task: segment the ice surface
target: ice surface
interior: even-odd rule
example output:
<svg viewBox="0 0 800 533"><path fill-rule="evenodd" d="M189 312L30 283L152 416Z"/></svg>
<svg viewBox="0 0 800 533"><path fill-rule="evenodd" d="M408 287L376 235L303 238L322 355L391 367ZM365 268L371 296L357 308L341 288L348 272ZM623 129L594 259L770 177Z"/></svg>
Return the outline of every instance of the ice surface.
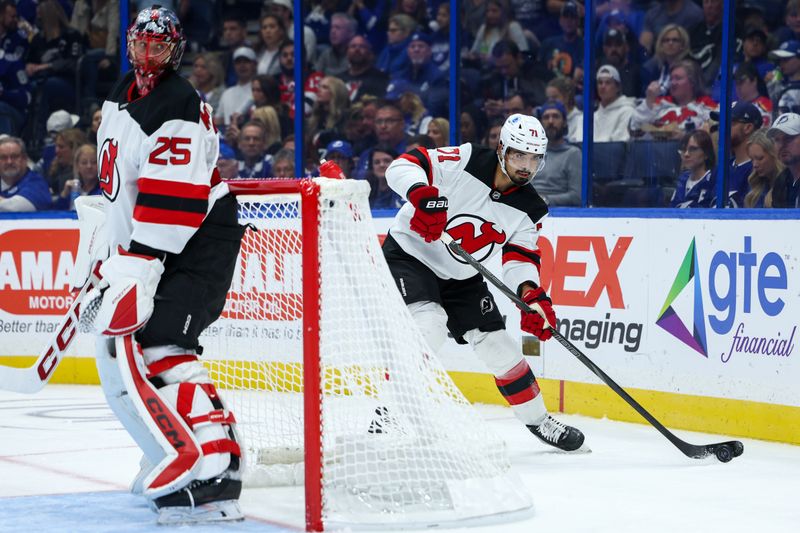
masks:
<svg viewBox="0 0 800 533"><path fill-rule="evenodd" d="M712 458L701 461L686 458L650 426L558 414L558 418L583 430L593 453L572 455L552 451L529 434L507 409L495 406L480 406L485 417L508 442L514 468L532 494L536 506L533 516L511 524L469 528L473 533L592 532L717 532L721 533L767 531L771 533L800 531L800 504L800 447L745 439L745 454L725 465ZM176 528L155 525L155 516L141 498L127 494L127 485L138 469L139 452L105 404L100 387L50 385L34 397L0 391L0 532L77 532L169 531ZM302 487L246 490L241 500L248 519L242 523L193 527L190 531L297 531L303 528ZM685 441L700 444L730 440L725 436L678 432Z"/></svg>

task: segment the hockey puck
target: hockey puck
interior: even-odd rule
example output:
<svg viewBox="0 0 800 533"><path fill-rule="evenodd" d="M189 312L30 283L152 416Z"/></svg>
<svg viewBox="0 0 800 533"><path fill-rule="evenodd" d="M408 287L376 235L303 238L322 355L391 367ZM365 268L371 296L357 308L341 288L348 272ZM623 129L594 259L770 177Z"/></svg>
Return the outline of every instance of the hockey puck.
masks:
<svg viewBox="0 0 800 533"><path fill-rule="evenodd" d="M726 444L727 445L722 445L716 448L715 453L717 459L721 462L726 463L732 460L733 456L733 450L730 446Z"/></svg>

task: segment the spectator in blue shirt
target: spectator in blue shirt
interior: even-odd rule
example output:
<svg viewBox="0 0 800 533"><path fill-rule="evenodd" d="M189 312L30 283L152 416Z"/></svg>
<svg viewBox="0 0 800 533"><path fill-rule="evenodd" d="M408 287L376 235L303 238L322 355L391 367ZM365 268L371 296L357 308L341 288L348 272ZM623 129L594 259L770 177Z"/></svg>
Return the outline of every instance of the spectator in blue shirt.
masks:
<svg viewBox="0 0 800 533"><path fill-rule="evenodd" d="M51 195L47 183L43 177L27 168L27 154L24 143L21 139L14 137L0 138L0 212L30 212L49 209L52 203Z"/></svg>
<svg viewBox="0 0 800 533"><path fill-rule="evenodd" d="M389 20L387 34L388 42L378 56L376 63L376 67L380 70L387 73L392 73L405 68L409 62L408 56L406 51L410 36L415 31L417 24L410 16L403 14L395 14Z"/></svg>
<svg viewBox="0 0 800 533"><path fill-rule="evenodd" d="M671 207L687 208L706 207L710 206L714 190L714 181L712 173L715 163L715 157L713 145L710 135L705 130L696 130L683 137L679 151L684 172L679 176L675 191L670 203Z"/></svg>
<svg viewBox="0 0 800 533"><path fill-rule="evenodd" d="M562 7L559 19L559 24L564 34L547 38L542 44L540 56L541 60L547 64L548 69L556 76L572 77L576 68L580 67L583 60L583 41L578 33L580 21L577 5L569 0Z"/></svg>
<svg viewBox="0 0 800 533"><path fill-rule="evenodd" d="M245 124L241 129L238 141L238 148L241 156L239 159L239 178L249 179L270 177L272 170L272 157L267 151L267 131L265 126L262 122L253 120Z"/></svg>
<svg viewBox="0 0 800 533"><path fill-rule="evenodd" d="M727 206L732 207L743 207L744 199L749 190L748 178L754 166L748 154L748 140L752 134L762 126L763 120L761 113L757 107L752 103L744 101L739 101L733 107L731 113L730 144L733 155L730 161L730 171L728 183L728 193ZM712 121L716 113L712 112Z"/></svg>
<svg viewBox="0 0 800 533"><path fill-rule="evenodd" d="M366 178L370 184L371 188L369 199L371 209L397 209L404 203L403 199L388 186L385 176L386 170L393 160L397 158L398 153L390 147L381 145L373 149L368 162L368 173Z"/></svg>
<svg viewBox="0 0 800 533"><path fill-rule="evenodd" d="M0 3L0 134L18 135L25 121L25 112L31 100L27 75L25 71L25 57L29 43L25 32L18 27L18 21L17 8L11 0Z"/></svg>

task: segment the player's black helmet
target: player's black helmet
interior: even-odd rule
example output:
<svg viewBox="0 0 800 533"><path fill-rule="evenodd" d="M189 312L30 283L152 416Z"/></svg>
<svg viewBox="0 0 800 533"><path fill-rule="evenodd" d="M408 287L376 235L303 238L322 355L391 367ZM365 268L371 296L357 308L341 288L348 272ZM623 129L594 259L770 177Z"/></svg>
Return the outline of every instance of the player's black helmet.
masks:
<svg viewBox="0 0 800 533"><path fill-rule="evenodd" d="M127 31L127 53L129 61L138 74L145 77L156 77L169 68L178 70L185 47L186 41L181 24L175 13L170 10L159 5L154 5L140 11L136 18Z"/></svg>

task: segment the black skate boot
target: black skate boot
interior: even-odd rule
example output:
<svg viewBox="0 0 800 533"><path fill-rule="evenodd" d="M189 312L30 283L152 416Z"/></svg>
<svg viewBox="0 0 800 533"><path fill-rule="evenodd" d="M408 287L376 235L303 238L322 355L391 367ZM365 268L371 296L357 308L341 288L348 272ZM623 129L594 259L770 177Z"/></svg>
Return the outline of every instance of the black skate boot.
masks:
<svg viewBox="0 0 800 533"><path fill-rule="evenodd" d="M242 487L241 480L229 478L225 473L220 476L207 480L194 481L179 491L157 498L153 502L159 514L158 524L173 524L241 520L245 518L239 506L238 500Z"/></svg>
<svg viewBox="0 0 800 533"><path fill-rule="evenodd" d="M538 425L530 425L526 426L531 432L543 442L562 450L571 452L580 449L584 442L584 436L581 431L573 427L563 424L548 414L542 423Z"/></svg>

